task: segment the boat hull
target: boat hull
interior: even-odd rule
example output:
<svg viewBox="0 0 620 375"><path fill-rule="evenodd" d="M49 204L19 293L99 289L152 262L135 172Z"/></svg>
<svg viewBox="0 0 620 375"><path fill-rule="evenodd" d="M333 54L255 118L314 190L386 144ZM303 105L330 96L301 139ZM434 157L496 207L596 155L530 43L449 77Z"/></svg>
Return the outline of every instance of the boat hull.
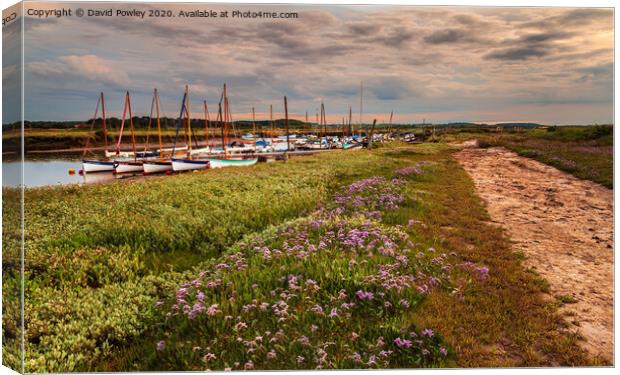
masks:
<svg viewBox="0 0 620 375"><path fill-rule="evenodd" d="M173 171L172 161L145 161L143 164L144 173L147 174L163 173L167 171Z"/></svg>
<svg viewBox="0 0 620 375"><path fill-rule="evenodd" d="M178 159L172 159L172 169L176 172L194 170L200 170L209 168L210 162L209 160L200 160Z"/></svg>
<svg viewBox="0 0 620 375"><path fill-rule="evenodd" d="M84 160L82 160L82 168L85 173L102 172L110 172L114 171L114 162L110 161L85 160Z"/></svg>
<svg viewBox="0 0 620 375"><path fill-rule="evenodd" d="M223 159L209 158L208 160L210 163L210 168L218 168L238 166L250 166L256 164L259 158L247 159Z"/></svg>
<svg viewBox="0 0 620 375"><path fill-rule="evenodd" d="M143 172L143 162L141 161L116 161L114 167L115 172L118 173L128 173Z"/></svg>

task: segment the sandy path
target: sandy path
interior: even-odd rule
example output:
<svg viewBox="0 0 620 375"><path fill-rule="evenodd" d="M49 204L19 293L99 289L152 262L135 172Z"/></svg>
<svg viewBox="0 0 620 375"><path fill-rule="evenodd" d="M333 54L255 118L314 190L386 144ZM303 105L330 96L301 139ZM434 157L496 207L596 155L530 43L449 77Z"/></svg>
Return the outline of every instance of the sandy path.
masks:
<svg viewBox="0 0 620 375"><path fill-rule="evenodd" d="M473 179L478 193L486 203L488 211L493 221L505 227L514 245L515 251L521 251L527 256L526 265L534 269L549 282L553 296L571 296L578 302L563 305L562 311L584 338L583 347L591 354L612 361L613 355L613 191L593 182L581 180L547 165L520 156L503 148L464 149L456 153L455 157Z"/></svg>

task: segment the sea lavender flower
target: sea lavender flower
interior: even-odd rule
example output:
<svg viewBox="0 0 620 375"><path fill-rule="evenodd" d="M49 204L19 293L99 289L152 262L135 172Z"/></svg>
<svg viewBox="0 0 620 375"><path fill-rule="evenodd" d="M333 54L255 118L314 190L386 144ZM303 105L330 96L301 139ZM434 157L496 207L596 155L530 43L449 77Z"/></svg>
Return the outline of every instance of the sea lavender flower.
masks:
<svg viewBox="0 0 620 375"><path fill-rule="evenodd" d="M323 310L321 306L317 304L311 308L311 311L319 315L323 315Z"/></svg>
<svg viewBox="0 0 620 375"><path fill-rule="evenodd" d="M208 316L214 316L219 312L217 304L212 304L207 310L207 312L206 312Z"/></svg>
<svg viewBox="0 0 620 375"><path fill-rule="evenodd" d="M412 346L412 342L411 341L406 339L402 339L399 337L397 337L394 341L395 344L400 348L409 348Z"/></svg>
<svg viewBox="0 0 620 375"><path fill-rule="evenodd" d="M356 293L356 296L361 300L373 300L374 296L375 295L371 292L367 292L360 290L359 289Z"/></svg>
<svg viewBox="0 0 620 375"><path fill-rule="evenodd" d="M371 355L369 358L369 359L367 363L368 366L372 366L372 365L376 364L377 359L378 359L376 355Z"/></svg>
<svg viewBox="0 0 620 375"><path fill-rule="evenodd" d="M439 351L441 355L446 356L447 356L448 352L446 348L442 346L443 347L440 347Z"/></svg>
<svg viewBox="0 0 620 375"><path fill-rule="evenodd" d="M157 349L157 351L163 351L165 348L165 342L166 341L162 340L158 342L156 347Z"/></svg>
<svg viewBox="0 0 620 375"><path fill-rule="evenodd" d="M338 316L337 309L337 308L333 307L335 308L332 308L329 315L328 316L329 318L333 318Z"/></svg>
<svg viewBox="0 0 620 375"><path fill-rule="evenodd" d="M267 358L270 359L275 359L277 356L276 352L273 349L267 353Z"/></svg>
<svg viewBox="0 0 620 375"><path fill-rule="evenodd" d="M205 362L209 362L215 360L217 358L215 354L213 353L207 353L203 358L203 359Z"/></svg>
<svg viewBox="0 0 620 375"><path fill-rule="evenodd" d="M305 359L303 356L297 356L297 358L296 359L298 364L300 364L304 363Z"/></svg>
<svg viewBox="0 0 620 375"><path fill-rule="evenodd" d="M421 331L421 333L422 336L432 337L434 334L433 330L428 328L425 329Z"/></svg>

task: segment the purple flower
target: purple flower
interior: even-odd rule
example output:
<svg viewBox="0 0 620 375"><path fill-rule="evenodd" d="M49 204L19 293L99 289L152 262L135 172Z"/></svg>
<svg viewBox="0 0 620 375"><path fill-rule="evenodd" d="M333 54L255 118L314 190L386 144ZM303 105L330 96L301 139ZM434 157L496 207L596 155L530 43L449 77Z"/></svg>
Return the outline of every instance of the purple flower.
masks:
<svg viewBox="0 0 620 375"><path fill-rule="evenodd" d="M399 337L397 337L394 341L395 344L400 348L409 348L412 346L412 342L410 340L402 339Z"/></svg>
<svg viewBox="0 0 620 375"><path fill-rule="evenodd" d="M374 296L375 295L371 292L367 292L360 290L359 289L356 293L356 296L361 300L373 300Z"/></svg>
<svg viewBox="0 0 620 375"><path fill-rule="evenodd" d="M425 329L421 331L421 333L422 336L432 337L434 334L433 330L428 328Z"/></svg>
<svg viewBox="0 0 620 375"><path fill-rule="evenodd" d="M442 346L441 348L440 346L439 352L442 354L440 355L447 356L448 352L446 348Z"/></svg>
<svg viewBox="0 0 620 375"><path fill-rule="evenodd" d="M166 341L162 340L157 343L157 351L163 351L165 348L165 342Z"/></svg>

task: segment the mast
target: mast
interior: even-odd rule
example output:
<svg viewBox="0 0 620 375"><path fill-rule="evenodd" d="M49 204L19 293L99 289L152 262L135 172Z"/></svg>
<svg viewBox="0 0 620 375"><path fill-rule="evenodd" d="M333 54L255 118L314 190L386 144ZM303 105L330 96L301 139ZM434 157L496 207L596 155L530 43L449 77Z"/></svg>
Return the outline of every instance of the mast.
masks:
<svg viewBox="0 0 620 375"><path fill-rule="evenodd" d="M183 114L185 110L185 106L187 93L185 91L182 99L180 112L176 128L175 137L172 149L171 157L174 157L175 153L176 145L178 140L179 130L183 124Z"/></svg>
<svg viewBox="0 0 620 375"><path fill-rule="evenodd" d="M223 102L224 106L223 123L223 146L224 148L225 158L227 158L227 131L228 109L228 105L226 88L226 84L224 82L223 91Z"/></svg>
<svg viewBox="0 0 620 375"><path fill-rule="evenodd" d="M218 119L220 126L221 130L221 134L222 146L226 156L226 150L225 141L224 128L222 110L222 104L223 98L218 104Z"/></svg>
<svg viewBox="0 0 620 375"><path fill-rule="evenodd" d="M252 118L253 132L254 144L256 148L256 139L257 141L256 132L255 113L255 109L253 106L252 109Z"/></svg>
<svg viewBox="0 0 620 375"><path fill-rule="evenodd" d="M390 116L389 124L388 133L391 133L392 125L393 115L393 111L392 109Z"/></svg>
<svg viewBox="0 0 620 375"><path fill-rule="evenodd" d="M120 128L118 139L116 147L116 155L120 155L120 144L121 144L124 127L125 120L126 116L127 106L128 94L129 96L128 91L126 93L124 105L122 118Z"/></svg>
<svg viewBox="0 0 620 375"><path fill-rule="evenodd" d="M104 95L102 91L101 94L101 99L102 119L103 123L104 139L104 154L107 157L108 148L107 135L106 121L105 108Z"/></svg>
<svg viewBox="0 0 620 375"><path fill-rule="evenodd" d="M160 159L163 159L163 145L161 131L160 115L159 108L159 97L157 88L154 89L155 101L156 111L157 121L156 119L158 132L159 149L159 153Z"/></svg>
<svg viewBox="0 0 620 375"><path fill-rule="evenodd" d="M274 132L274 124L273 119L272 104L270 104L270 124L271 130L270 139L272 146L273 148L274 146L273 138Z"/></svg>
<svg viewBox="0 0 620 375"><path fill-rule="evenodd" d="M208 147L209 145L209 124L210 120L209 115L207 102L208 101L204 100L205 121L205 147Z"/></svg>
<svg viewBox="0 0 620 375"><path fill-rule="evenodd" d="M185 88L186 94L186 102L185 106L187 123L188 139L188 155L191 160L192 145L191 144L192 139L191 138L192 134L191 127L190 113L189 102L189 88L187 84Z"/></svg>
<svg viewBox="0 0 620 375"><path fill-rule="evenodd" d="M363 115L363 81L361 81L360 84L360 110L359 119L360 127L359 132L361 133L363 122L362 113Z"/></svg>
<svg viewBox="0 0 620 375"><path fill-rule="evenodd" d="M97 102L96 107L91 124L90 131L92 133L94 126L96 122L97 115L98 113L101 100L101 96ZM90 147L90 143L91 135L89 135L86 139L82 155L83 158L85 156Z"/></svg>
<svg viewBox="0 0 620 375"><path fill-rule="evenodd" d="M290 151L290 135L289 126L288 111L287 98L288 97L284 96L285 120L286 132L287 132L286 136L287 142L287 151Z"/></svg>
<svg viewBox="0 0 620 375"><path fill-rule="evenodd" d="M352 122L352 108L350 105L349 110L349 117L348 121L349 129L349 135L351 136L353 135Z"/></svg>
<svg viewBox="0 0 620 375"><path fill-rule="evenodd" d="M131 137L133 150L134 156L134 163L137 159L137 157L135 139L134 128L133 123L131 106L129 93L127 90L127 101L128 105L129 117L131 133Z"/></svg>
<svg viewBox="0 0 620 375"><path fill-rule="evenodd" d="M154 106L156 92L156 88L153 93L148 123L147 125L146 140L144 148L144 152L146 153L148 149L149 145L150 128L152 123L152 119Z"/></svg>

